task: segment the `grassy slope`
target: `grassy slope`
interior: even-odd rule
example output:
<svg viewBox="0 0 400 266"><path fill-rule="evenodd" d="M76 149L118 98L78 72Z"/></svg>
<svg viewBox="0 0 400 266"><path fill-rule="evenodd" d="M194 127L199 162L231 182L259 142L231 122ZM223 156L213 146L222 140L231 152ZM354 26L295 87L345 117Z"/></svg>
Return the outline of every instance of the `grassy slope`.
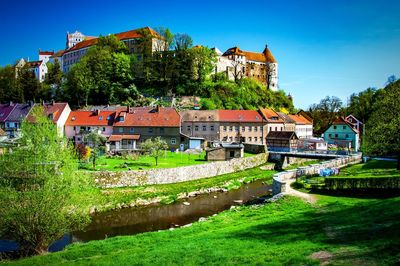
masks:
<svg viewBox="0 0 400 266"><path fill-rule="evenodd" d="M395 176L400 177L400 171L396 170L396 162L386 161L371 160L364 164L358 164L342 169L338 177L354 177L358 178L371 177L386 177Z"/></svg>
<svg viewBox="0 0 400 266"><path fill-rule="evenodd" d="M320 251L329 251L333 257L328 261L335 265L358 265L362 264L391 265L400 262L400 208L399 210L400 198L386 199L368 199L338 198L321 196L317 206L311 206L296 198L288 197L280 200L276 203L264 205L258 208L244 207L224 212L203 223L196 223L191 227L168 231L147 233L133 236L111 238L103 241L93 241L89 243L72 245L65 251L13 262L18 265L78 264L103 265L113 264L124 265L144 264L159 265L237 264L288 265L318 265L318 262L309 258L312 253Z"/></svg>
<svg viewBox="0 0 400 266"><path fill-rule="evenodd" d="M140 156L137 160L130 159L126 159L119 157L112 158L108 158L105 156L100 157L97 162L96 170L122 171L131 170L145 169L162 168L171 168L192 165L208 163L205 159L206 152L198 154L177 153L169 151L166 151L163 155L159 157L157 166L155 165L155 161L154 157L146 156ZM93 170L92 162L82 164L82 167L86 170ZM254 154L245 153L244 156L245 157L253 156Z"/></svg>
<svg viewBox="0 0 400 266"><path fill-rule="evenodd" d="M150 199L158 197L166 197L175 196L180 193L190 192L213 187L221 187L228 182L231 182L248 177L251 177L255 179L265 179L271 181L275 171L266 171L262 170L258 167L234 173L222 175L214 177L179 183L171 184L142 186L121 188L103 189L91 187L78 192L74 196L76 204L84 211L87 211L89 208L94 206L101 211L114 208L119 204L128 204L138 199Z"/></svg>

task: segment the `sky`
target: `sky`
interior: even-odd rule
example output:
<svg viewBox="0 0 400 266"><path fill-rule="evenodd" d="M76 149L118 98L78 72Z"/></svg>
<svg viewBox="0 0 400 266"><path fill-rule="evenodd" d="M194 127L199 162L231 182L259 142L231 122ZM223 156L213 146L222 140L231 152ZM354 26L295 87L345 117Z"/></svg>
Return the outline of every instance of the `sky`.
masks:
<svg viewBox="0 0 400 266"><path fill-rule="evenodd" d="M0 65L12 64L21 57L37 60L39 50L56 50L65 49L66 33L78 30L87 35L104 35L121 32L146 26L154 27L167 27L174 33L188 33L193 39L194 43L210 47L218 47L222 52L235 45L246 51L262 52L266 43L278 62L279 80L279 88L293 96L295 107L306 109L326 96L338 96L346 104L350 95L371 87L382 88L390 75L400 76L400 0L394 0L338 0L334 1L320 0L282 0L212 1L208 0L196 1L124 1L120 0L106 1L83 0L74 2L39 0L34 1L18 0L0 0L0 31L2 35L0 43Z"/></svg>

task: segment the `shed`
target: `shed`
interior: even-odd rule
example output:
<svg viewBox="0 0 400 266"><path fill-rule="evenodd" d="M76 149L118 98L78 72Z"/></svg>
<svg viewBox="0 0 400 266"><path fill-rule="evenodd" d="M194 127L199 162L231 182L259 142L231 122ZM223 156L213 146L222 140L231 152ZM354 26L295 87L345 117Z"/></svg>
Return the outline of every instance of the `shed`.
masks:
<svg viewBox="0 0 400 266"><path fill-rule="evenodd" d="M298 138L295 132L291 131L271 131L267 136L266 140L268 149L270 151L274 151L289 152L297 149L298 142Z"/></svg>
<svg viewBox="0 0 400 266"><path fill-rule="evenodd" d="M233 143L231 144L223 143L218 147L217 147L206 150L206 157L207 161L224 161L229 160L235 158L242 158L244 155L244 146L243 144L239 144Z"/></svg>

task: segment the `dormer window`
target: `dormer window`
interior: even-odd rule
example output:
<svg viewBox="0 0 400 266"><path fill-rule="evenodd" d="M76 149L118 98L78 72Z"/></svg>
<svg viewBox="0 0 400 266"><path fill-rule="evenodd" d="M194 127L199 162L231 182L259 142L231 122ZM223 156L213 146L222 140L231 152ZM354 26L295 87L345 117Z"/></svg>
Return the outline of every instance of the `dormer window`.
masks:
<svg viewBox="0 0 400 266"><path fill-rule="evenodd" d="M122 116L120 116L119 119L120 122L123 122L124 121L124 117Z"/></svg>
<svg viewBox="0 0 400 266"><path fill-rule="evenodd" d="M99 117L100 122L103 118L103 116L99 116Z"/></svg>
<svg viewBox="0 0 400 266"><path fill-rule="evenodd" d="M76 120L76 117L74 116L72 116L71 120L74 121Z"/></svg>
<svg viewBox="0 0 400 266"><path fill-rule="evenodd" d="M110 120L112 118L109 116L107 116L107 120Z"/></svg>

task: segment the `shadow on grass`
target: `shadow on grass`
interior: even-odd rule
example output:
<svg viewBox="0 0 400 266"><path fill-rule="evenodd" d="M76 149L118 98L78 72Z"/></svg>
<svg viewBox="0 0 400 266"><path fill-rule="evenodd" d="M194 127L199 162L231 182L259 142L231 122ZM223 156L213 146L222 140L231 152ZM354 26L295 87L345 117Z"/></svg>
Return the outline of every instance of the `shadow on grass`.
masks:
<svg viewBox="0 0 400 266"><path fill-rule="evenodd" d="M328 246L333 249L345 246L351 246L356 248L360 252L355 252L354 257L365 256L374 260L379 261L383 258L387 259L389 264L394 264L400 260L400 230L398 230L400 223L400 199L374 200L365 201L359 200L350 201L345 199L330 199L331 202L328 202L316 209L292 210L293 214L282 214L282 218L277 220L275 219L264 224L251 227L230 236L231 237L256 241L263 241L267 244L282 245L291 245L298 242L297 248L301 249L301 243L305 241L320 245L322 250L325 250Z"/></svg>

